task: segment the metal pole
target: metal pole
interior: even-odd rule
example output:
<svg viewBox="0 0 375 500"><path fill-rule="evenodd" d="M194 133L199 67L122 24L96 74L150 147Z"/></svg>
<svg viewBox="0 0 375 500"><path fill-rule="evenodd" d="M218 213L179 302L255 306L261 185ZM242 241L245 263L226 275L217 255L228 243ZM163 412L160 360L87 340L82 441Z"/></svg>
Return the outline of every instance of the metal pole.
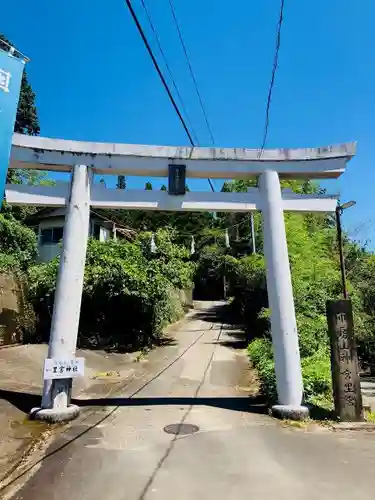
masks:
<svg viewBox="0 0 375 500"><path fill-rule="evenodd" d="M256 248L255 237L254 220L254 216L252 212L250 214L250 218L252 243L252 253L255 254L256 254Z"/></svg>
<svg viewBox="0 0 375 500"><path fill-rule="evenodd" d="M335 213L336 217L337 236L338 246L339 248L340 266L342 282L342 286L343 296L345 300L348 298L346 280L345 263L344 259L343 242L342 234L341 217L341 207L337 205Z"/></svg>

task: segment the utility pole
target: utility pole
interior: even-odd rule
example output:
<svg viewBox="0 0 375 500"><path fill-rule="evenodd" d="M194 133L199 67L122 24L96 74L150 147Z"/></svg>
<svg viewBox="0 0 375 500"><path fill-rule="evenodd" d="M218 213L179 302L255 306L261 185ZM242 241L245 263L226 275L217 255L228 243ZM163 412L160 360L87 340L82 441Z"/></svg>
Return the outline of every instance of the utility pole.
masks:
<svg viewBox="0 0 375 500"><path fill-rule="evenodd" d="M256 254L256 248L255 235L254 220L254 216L253 212L250 212L250 220L251 230L252 248L252 253L255 254Z"/></svg>
<svg viewBox="0 0 375 500"><path fill-rule="evenodd" d="M343 298L346 300L348 298L346 278L345 262L344 255L343 240L342 233L341 216L344 210L353 206L357 203L353 200L340 205L338 204L335 211L337 234L338 247L339 249L340 266L342 285Z"/></svg>

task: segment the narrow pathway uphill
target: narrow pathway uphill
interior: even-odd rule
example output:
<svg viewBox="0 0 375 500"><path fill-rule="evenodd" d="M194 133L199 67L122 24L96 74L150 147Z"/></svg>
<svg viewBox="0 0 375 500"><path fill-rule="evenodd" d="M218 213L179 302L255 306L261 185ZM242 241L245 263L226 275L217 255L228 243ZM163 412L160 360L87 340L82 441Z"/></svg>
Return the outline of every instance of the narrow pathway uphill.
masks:
<svg viewBox="0 0 375 500"><path fill-rule="evenodd" d="M232 348L233 339L231 330L216 319L217 304L200 305L194 319L182 323L174 334L178 343L159 348L149 356L146 375L128 386L123 398L101 402L92 401L105 416L99 424L45 460L40 468L12 498L18 500L143 500L258 499L276 497L282 499L299 498L326 500L338 495L344 500L369 497L373 493L372 472L375 465L375 440L372 434L334 434L327 430L308 432L286 427L262 413L263 407L252 404L243 388L246 377L247 361L244 353ZM66 443L78 433L73 426L53 448ZM90 426L90 418L84 425Z"/></svg>

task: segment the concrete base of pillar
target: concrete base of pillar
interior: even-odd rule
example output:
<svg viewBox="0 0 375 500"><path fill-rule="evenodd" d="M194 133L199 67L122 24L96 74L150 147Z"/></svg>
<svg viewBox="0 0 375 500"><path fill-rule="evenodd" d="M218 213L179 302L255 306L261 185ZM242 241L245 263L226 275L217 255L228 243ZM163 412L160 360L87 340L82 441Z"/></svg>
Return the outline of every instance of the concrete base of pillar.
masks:
<svg viewBox="0 0 375 500"><path fill-rule="evenodd" d="M283 419L287 419L294 420L298 421L306 419L309 415L309 409L304 406L280 405L273 405L271 411L272 409L272 415L278 418Z"/></svg>
<svg viewBox="0 0 375 500"><path fill-rule="evenodd" d="M80 408L75 405L69 405L68 407L62 408L52 408L50 409L34 408L31 410L29 415L31 420L39 420L44 421L50 423L59 423L68 422L77 418L80 412Z"/></svg>

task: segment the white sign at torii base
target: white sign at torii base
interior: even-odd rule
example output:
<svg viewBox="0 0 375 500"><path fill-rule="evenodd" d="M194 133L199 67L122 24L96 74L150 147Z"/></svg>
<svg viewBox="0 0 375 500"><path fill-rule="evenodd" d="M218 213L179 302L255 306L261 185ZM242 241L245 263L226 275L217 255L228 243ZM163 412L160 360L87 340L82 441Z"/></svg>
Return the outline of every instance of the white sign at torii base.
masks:
<svg viewBox="0 0 375 500"><path fill-rule="evenodd" d="M283 211L335 212L338 197L326 195L302 195L281 190L279 178L338 178L345 170L347 161L355 154L355 144L347 144L326 148L265 150L259 159L259 150L145 146L67 141L14 134L10 168L28 168L58 171L70 171L72 175L70 183L53 187L17 185L6 185L6 198L8 203L58 207L67 205L62 252L57 281L48 355L50 359L71 359L75 357L89 226L90 206L105 208L154 210L229 212L245 212L260 210L263 216L264 248L277 385L278 403L273 409L275 413L288 418L300 419L308 414L307 408L302 405L303 389L295 312ZM105 189L92 183L92 174L133 175L152 177L167 177L170 164L185 164L187 177L230 179L259 177L259 188L251 188L248 193L187 193L183 196L172 196L162 191L131 191ZM78 415L79 409L70 403L71 379L45 380L42 408L33 410L34 418L56 421L69 420Z"/></svg>

